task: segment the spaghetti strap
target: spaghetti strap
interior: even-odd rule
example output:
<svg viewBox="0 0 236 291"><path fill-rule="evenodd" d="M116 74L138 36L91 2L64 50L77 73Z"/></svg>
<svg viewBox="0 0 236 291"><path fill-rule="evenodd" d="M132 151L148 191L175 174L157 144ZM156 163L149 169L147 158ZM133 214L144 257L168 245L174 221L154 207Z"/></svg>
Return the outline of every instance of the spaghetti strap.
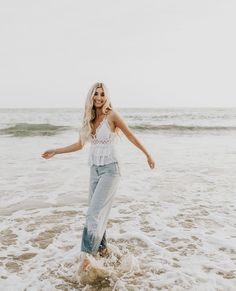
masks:
<svg viewBox="0 0 236 291"><path fill-rule="evenodd" d="M105 114L104 119L103 118L102 122L108 122L107 117L108 114Z"/></svg>

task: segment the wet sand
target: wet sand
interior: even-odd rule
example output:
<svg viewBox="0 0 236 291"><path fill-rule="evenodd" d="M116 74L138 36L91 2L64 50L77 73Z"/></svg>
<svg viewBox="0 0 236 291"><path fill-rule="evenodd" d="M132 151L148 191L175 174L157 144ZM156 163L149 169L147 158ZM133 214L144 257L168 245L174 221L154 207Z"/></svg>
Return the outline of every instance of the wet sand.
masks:
<svg viewBox="0 0 236 291"><path fill-rule="evenodd" d="M87 206L89 170L86 163L88 147L84 152L58 156L47 161L40 158L41 151L54 141L51 137L28 138L19 143L17 153L14 144L17 139L13 138L10 146L5 139L0 140L1 146L5 146L6 152L0 153L2 162L0 169L1 176L0 239L0 284L2 290L154 290L233 290L236 285L236 210L235 199L236 179L235 150L236 138L232 136L202 136L167 136L161 135L138 135L145 145L152 151L157 163L156 170L149 169L144 156L124 139L119 146L122 159L121 165L122 177L107 227L108 242L111 247L118 249L122 255L122 259L115 254L103 262L112 274L109 278L92 286L85 286L76 281L80 250L80 244ZM57 146L62 145L73 137L67 133L57 136Z"/></svg>

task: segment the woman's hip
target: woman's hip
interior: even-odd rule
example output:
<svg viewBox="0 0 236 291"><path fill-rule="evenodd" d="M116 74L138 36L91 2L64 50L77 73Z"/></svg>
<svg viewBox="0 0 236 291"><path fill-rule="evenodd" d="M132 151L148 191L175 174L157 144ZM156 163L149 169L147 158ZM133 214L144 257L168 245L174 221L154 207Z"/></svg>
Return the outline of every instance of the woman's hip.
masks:
<svg viewBox="0 0 236 291"><path fill-rule="evenodd" d="M120 166L118 162L116 161L111 163L103 165L92 165L91 168L91 176L101 176L105 175L110 176L121 176Z"/></svg>

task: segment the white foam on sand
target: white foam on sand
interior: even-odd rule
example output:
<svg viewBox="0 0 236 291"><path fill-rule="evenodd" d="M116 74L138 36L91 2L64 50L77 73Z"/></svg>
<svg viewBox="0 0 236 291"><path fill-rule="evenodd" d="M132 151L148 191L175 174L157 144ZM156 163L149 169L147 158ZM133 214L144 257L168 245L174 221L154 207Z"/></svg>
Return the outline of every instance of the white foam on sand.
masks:
<svg viewBox="0 0 236 291"><path fill-rule="evenodd" d="M35 157L50 144L48 139L29 138L18 144L18 150L22 155L10 155L14 147L14 143L5 148L8 154L1 152L1 161L6 163L0 169L1 184L0 263L0 290L80 290L235 290L236 282L236 230L236 207L235 202L236 176L236 166L234 160L235 136L225 136L224 140L220 136L202 137L168 137L160 136L139 136L143 142L153 153L157 163L155 172L149 169L144 156L125 141L120 146L120 154L126 158L121 164L122 178L107 226L108 245L113 252L109 258L99 258L99 266L109 271L109 276L92 285L83 285L77 281L80 252L80 244L87 206L89 173L86 153L76 155L58 156L54 159L45 161ZM65 136L57 137L58 144L64 144ZM28 154L23 154L26 147Z"/></svg>
<svg viewBox="0 0 236 291"><path fill-rule="evenodd" d="M114 290L120 285L122 285L122 278L126 276L141 274L141 272L138 260L127 248L120 249L115 245L108 243L109 255L105 257L100 257L99 255L93 256L83 253L82 252L83 256L81 256L77 271L75 276L75 280L83 285L94 285L98 287L99 283L111 287L112 285ZM86 268L82 268L82 263L85 257L90 263Z"/></svg>

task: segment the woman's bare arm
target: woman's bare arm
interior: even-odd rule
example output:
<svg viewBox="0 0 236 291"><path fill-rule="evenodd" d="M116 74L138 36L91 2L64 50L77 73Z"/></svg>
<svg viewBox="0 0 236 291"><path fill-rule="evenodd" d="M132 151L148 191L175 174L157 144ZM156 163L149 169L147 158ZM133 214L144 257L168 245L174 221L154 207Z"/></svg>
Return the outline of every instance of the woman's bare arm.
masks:
<svg viewBox="0 0 236 291"><path fill-rule="evenodd" d="M77 151L82 149L83 147L80 139L75 143L71 145L65 147L53 149L45 151L41 156L46 159L48 159L52 157L57 154L61 154L66 153Z"/></svg>
<svg viewBox="0 0 236 291"><path fill-rule="evenodd" d="M71 145L64 147L55 149L55 153L58 154L68 153L77 151L82 149L83 147L80 140L79 141Z"/></svg>
<svg viewBox="0 0 236 291"><path fill-rule="evenodd" d="M155 164L155 163L151 156L144 146L137 138L130 129L126 123L123 119L116 111L112 111L112 118L116 126L122 130L122 131L128 139L131 142L143 152L146 156L148 160L148 162L151 168L154 168Z"/></svg>

